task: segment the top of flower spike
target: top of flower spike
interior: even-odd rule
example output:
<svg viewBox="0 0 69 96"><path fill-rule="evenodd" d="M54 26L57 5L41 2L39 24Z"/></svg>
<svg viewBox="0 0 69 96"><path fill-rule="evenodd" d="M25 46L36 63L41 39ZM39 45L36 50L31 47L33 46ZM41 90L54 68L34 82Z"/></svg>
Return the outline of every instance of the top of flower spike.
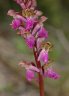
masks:
<svg viewBox="0 0 69 96"><path fill-rule="evenodd" d="M28 8L32 9L33 8L34 9L35 8L37 4L36 5L36 0L13 0L16 1L22 8L23 9L28 9Z"/></svg>

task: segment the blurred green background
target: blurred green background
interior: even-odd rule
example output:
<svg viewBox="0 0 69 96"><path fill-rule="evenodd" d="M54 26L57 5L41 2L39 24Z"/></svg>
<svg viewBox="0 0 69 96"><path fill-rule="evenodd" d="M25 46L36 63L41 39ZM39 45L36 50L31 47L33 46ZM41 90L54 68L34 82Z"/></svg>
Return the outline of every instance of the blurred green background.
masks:
<svg viewBox="0 0 69 96"><path fill-rule="evenodd" d="M17 11L21 10L20 9L20 6L15 3L14 0L0 0L0 96L39 96L39 93L38 88L35 83L32 82L31 84L27 81L26 80L24 75L24 71L20 68L18 67L18 63L24 59L30 61L34 60L32 52L25 44L22 38L16 35L16 32L12 30L9 24L11 23L12 18L6 15L9 9L14 9ZM37 8L43 12L43 16L44 14L48 19L46 23L45 22L45 27L46 27L49 33L49 37L48 39L54 46L53 50L54 51L50 52L51 57L54 61L52 65L57 72L61 75L61 77L60 79L55 81L56 80L49 79L45 79L45 96L69 96L69 0L37 0L38 6Z"/></svg>

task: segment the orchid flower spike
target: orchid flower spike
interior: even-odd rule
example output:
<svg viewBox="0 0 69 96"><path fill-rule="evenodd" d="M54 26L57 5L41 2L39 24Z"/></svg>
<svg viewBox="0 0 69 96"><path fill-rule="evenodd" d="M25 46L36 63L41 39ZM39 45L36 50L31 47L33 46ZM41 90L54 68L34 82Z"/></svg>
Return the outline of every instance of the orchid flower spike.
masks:
<svg viewBox="0 0 69 96"><path fill-rule="evenodd" d="M36 75L34 74L39 74L39 76L43 76L40 78L47 77L54 79L57 79L61 76L59 75L55 72L54 73L53 69L47 67L45 70L46 65L44 68L45 63L46 64L48 65L49 59L49 50L51 49L52 45L51 43L47 41L48 36L48 32L46 28L44 27L44 23L47 19L48 18L42 15L43 13L39 10L37 10L37 5L36 0L14 0L16 3L20 5L21 9L21 11L20 12L16 12L15 10L10 9L7 14L8 15L12 17L13 17L13 19L10 25L11 25L12 28L16 31L17 31L17 34L21 36L24 40L27 46L33 51L36 63L36 65L34 62L34 66L31 62L28 62L24 61L19 63L19 67L20 65L23 69L24 67L26 71L26 76L27 80L31 81L32 80L36 78Z"/></svg>

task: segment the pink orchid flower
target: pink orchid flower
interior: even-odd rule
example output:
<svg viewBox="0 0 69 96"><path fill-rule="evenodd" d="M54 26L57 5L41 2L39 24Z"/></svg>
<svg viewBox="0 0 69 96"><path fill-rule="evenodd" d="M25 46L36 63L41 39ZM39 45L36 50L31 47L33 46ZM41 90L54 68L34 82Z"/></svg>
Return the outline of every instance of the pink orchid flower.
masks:
<svg viewBox="0 0 69 96"><path fill-rule="evenodd" d="M47 77L54 79L59 79L60 77L61 76L52 69L53 68L49 68L45 71L44 76Z"/></svg>
<svg viewBox="0 0 69 96"><path fill-rule="evenodd" d="M42 49L39 55L38 60L39 61L43 61L45 63L49 62L48 61L48 51L44 49Z"/></svg>

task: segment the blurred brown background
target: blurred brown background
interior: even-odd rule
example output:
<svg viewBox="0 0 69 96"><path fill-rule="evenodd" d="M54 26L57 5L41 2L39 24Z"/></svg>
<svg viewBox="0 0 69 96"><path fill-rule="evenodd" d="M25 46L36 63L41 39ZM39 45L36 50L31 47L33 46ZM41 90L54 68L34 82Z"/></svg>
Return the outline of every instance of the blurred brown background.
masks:
<svg viewBox="0 0 69 96"><path fill-rule="evenodd" d="M39 96L38 86L37 88L36 84L32 83L31 84L25 80L24 72L23 70L19 68L17 64L24 59L27 60L33 60L33 56L32 51L31 52L25 44L22 38L16 35L16 32L12 30L9 24L11 23L12 18L8 16L7 15L7 11L10 9L14 9L17 11L21 10L20 9L19 5L18 5L13 1L15 0L0 0L0 96ZM46 23L45 24L46 27L49 32L49 41L53 43L54 47L52 52L50 54L52 59L54 59L54 64L52 65L57 71L61 76L61 77L59 80L45 79L45 96L69 96L69 0L37 0L38 5L38 9L43 11L43 15L47 16L48 19Z"/></svg>

